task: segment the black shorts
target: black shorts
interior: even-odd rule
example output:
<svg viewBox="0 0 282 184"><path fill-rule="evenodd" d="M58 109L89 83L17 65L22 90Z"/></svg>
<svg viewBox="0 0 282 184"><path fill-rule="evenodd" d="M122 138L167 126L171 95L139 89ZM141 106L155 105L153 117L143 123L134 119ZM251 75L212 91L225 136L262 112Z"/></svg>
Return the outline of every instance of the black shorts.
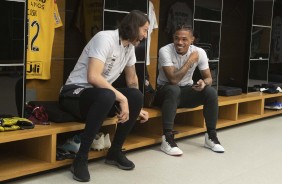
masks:
<svg viewBox="0 0 282 184"><path fill-rule="evenodd" d="M83 120L80 110L80 97L83 91L87 88L76 85L64 85L61 89L59 97L59 101L61 108L75 116L75 117L80 119Z"/></svg>

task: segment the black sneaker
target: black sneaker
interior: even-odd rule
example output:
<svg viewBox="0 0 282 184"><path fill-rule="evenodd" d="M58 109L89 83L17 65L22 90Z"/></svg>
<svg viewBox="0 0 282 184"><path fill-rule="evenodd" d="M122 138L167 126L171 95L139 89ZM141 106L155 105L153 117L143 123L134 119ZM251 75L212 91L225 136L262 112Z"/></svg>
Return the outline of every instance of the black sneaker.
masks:
<svg viewBox="0 0 282 184"><path fill-rule="evenodd" d="M90 181L90 175L88 169L88 159L83 157L76 157L73 162L72 166L71 167L71 171L73 174L73 179L74 179L81 182L86 182Z"/></svg>
<svg viewBox="0 0 282 184"><path fill-rule="evenodd" d="M115 151L113 151L109 150L108 154L107 154L105 162L106 164L115 165L119 168L125 170L131 170L135 168L135 166L133 162L127 159L125 155L121 150Z"/></svg>

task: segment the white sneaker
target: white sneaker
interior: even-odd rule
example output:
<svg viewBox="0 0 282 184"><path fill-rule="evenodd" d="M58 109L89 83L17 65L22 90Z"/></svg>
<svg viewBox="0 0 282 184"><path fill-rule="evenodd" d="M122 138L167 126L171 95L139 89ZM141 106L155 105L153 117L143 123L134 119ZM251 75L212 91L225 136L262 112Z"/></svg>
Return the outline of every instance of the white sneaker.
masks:
<svg viewBox="0 0 282 184"><path fill-rule="evenodd" d="M96 134L95 139L94 138L92 145L91 143L91 148L94 150L101 151L105 148L104 145L104 135L101 131L100 133Z"/></svg>
<svg viewBox="0 0 282 184"><path fill-rule="evenodd" d="M161 150L167 154L173 156L179 156L183 154L183 151L180 149L178 147L174 140L174 134L171 132L167 133L167 134L162 136Z"/></svg>
<svg viewBox="0 0 282 184"><path fill-rule="evenodd" d="M111 146L110 136L108 132L104 137L104 147L105 149L109 149Z"/></svg>
<svg viewBox="0 0 282 184"><path fill-rule="evenodd" d="M225 150L218 140L216 136L214 138L210 139L207 133L205 135L205 143L204 145L205 147L210 149L215 152L219 153L223 153Z"/></svg>

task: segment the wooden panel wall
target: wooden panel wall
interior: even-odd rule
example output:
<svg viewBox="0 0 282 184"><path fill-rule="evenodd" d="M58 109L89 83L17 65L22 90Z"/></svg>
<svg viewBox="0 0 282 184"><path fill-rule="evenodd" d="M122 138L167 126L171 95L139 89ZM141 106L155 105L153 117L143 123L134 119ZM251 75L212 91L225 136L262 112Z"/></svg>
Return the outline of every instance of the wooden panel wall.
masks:
<svg viewBox="0 0 282 184"><path fill-rule="evenodd" d="M63 76L64 54L64 46L65 18L65 0L57 0L58 7L60 16L62 20L63 24L63 26L55 29L55 36L54 38L52 54L51 67L51 79L49 80L37 80L39 79L26 80L26 88L29 89L35 90L36 94L36 100L41 101L53 101L58 99L59 90L63 83Z"/></svg>

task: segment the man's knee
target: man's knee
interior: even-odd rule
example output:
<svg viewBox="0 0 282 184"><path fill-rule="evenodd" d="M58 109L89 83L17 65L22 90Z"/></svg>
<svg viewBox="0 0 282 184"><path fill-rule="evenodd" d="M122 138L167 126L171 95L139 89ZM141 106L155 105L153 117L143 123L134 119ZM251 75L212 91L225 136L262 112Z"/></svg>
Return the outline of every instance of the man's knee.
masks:
<svg viewBox="0 0 282 184"><path fill-rule="evenodd" d="M216 100L217 101L218 100L218 96L216 91L215 88L214 88L210 86L206 86L204 90L205 95L208 99L212 100Z"/></svg>
<svg viewBox="0 0 282 184"><path fill-rule="evenodd" d="M178 97L180 95L181 91L179 86L175 85L166 85L164 90L165 92L167 97Z"/></svg>
<svg viewBox="0 0 282 184"><path fill-rule="evenodd" d="M103 94L103 98L102 99L107 102L110 103L116 102L115 101L116 97L115 93L111 90L107 89L106 88Z"/></svg>
<svg viewBox="0 0 282 184"><path fill-rule="evenodd" d="M135 100L139 101L143 101L143 96L142 92L138 89L134 88L130 88L130 91L128 93L128 97L134 98Z"/></svg>

